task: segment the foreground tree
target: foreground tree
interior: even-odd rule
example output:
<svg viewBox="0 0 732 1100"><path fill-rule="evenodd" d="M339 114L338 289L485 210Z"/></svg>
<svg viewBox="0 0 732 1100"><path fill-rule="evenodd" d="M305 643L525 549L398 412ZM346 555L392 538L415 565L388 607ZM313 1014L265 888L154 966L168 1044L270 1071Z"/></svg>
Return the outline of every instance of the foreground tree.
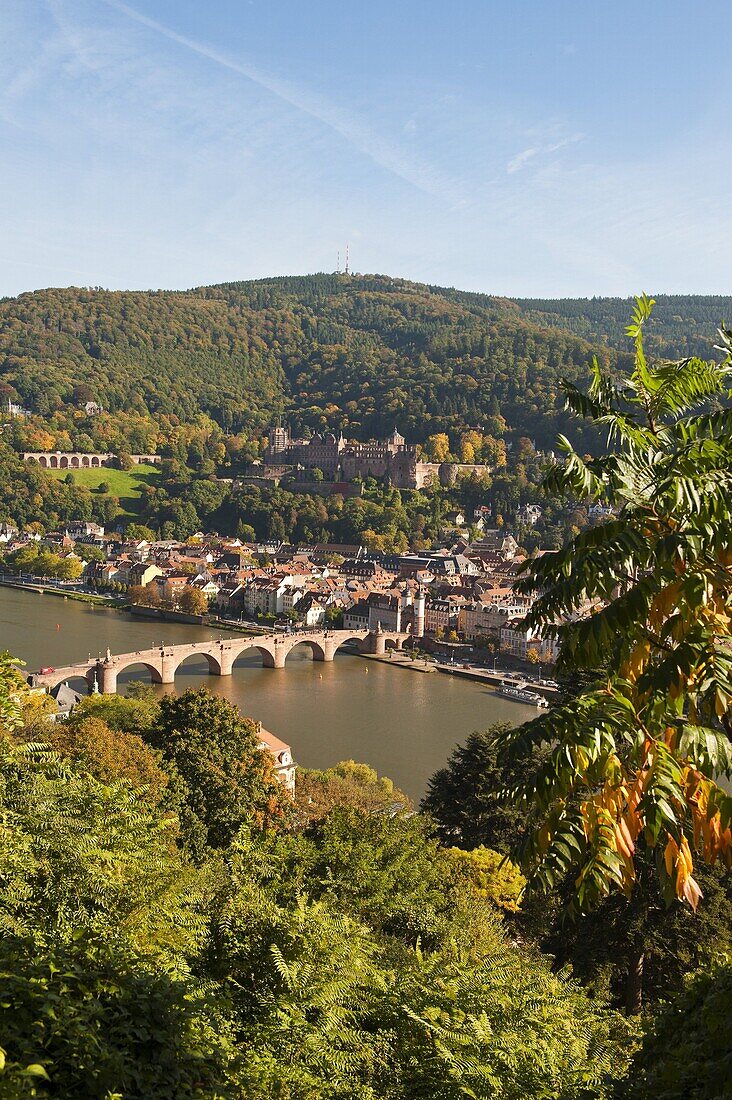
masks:
<svg viewBox="0 0 732 1100"><path fill-rule="evenodd" d="M730 339L724 334L724 364L693 359L651 367L645 360L641 332L654 303L641 297L628 332L635 342L635 365L631 377L617 384L602 374L596 362L588 395L566 385L568 407L607 430L612 446L601 458L585 460L562 438L566 458L546 478L547 489L602 501L613 508L614 519L577 535L567 547L530 562L521 589L538 595L526 623L560 639L559 667L570 673L601 668L604 672L580 696L523 727L498 736L507 758L545 743L551 746L547 759L513 793L527 808L527 827L521 846L522 862L535 884L551 888L573 870L577 906L586 910L618 888L630 896L635 881L637 848L644 843L657 853L656 864L668 899L678 895L695 908L701 893L693 874L693 850L709 862L732 860L732 798L717 780L732 775L732 552L729 545L732 478L732 409L716 407L730 380Z"/></svg>
<svg viewBox="0 0 732 1100"><path fill-rule="evenodd" d="M206 850L226 848L243 824L265 827L282 820L290 811L290 801L283 787L274 776L269 756L259 748L259 740L254 722L241 716L237 708L225 700L200 689L187 691L181 696L167 695L162 698L155 724L142 735L161 755L163 765L171 776L170 786L180 818L181 832L188 849L196 858L201 858Z"/></svg>
<svg viewBox="0 0 732 1100"><path fill-rule="evenodd" d="M646 1037L632 1064L626 1081L618 1087L617 1096L622 1100L726 1100L732 1093L732 967L727 961L691 977L683 994L667 1005L657 1018L648 1021Z"/></svg>
<svg viewBox="0 0 732 1100"><path fill-rule="evenodd" d="M229 881L216 906L214 965L218 978L229 984L242 1027L240 1040L248 1096L262 1100L273 1096L371 1100L435 1097L454 1100L467 1096L496 1100L609 1097L612 1075L622 1076L632 1029L616 1015L591 1002L569 978L553 976L539 956L508 944L492 907L481 900L484 867L477 878L460 866L428 840L418 817L387 817L339 809L301 836L239 837L228 853Z"/></svg>
<svg viewBox="0 0 732 1100"><path fill-rule="evenodd" d="M542 960L506 942L500 922L481 899L492 888L496 861L485 852L474 866L438 850L420 816L377 813L339 807L301 834L256 826L281 820L260 801L271 791L252 727L230 706L200 691L164 700L146 737L159 740L171 787L178 778L191 800L202 790L207 800L183 802L220 851L198 867L174 844L176 821L135 788L135 768L146 783L145 758L128 732L122 780L115 775L100 714L85 714L64 730L59 744L72 758L36 745L14 743L26 687L8 660L0 660L0 1037L0 1096L144 1100L233 1099L403 1100L407 1097L574 1100L609 1097L613 1077L622 1074L630 1028L613 1013L591 1002L572 981L551 975ZM146 710L109 706L106 716L126 723ZM247 820L229 844L225 838L237 819ZM89 773L92 765L107 776L105 782Z"/></svg>
<svg viewBox="0 0 732 1100"><path fill-rule="evenodd" d="M159 803L168 782L167 776L160 766L153 752L138 735L111 729L102 719L95 717L84 717L82 712L80 716L72 715L71 721L54 723L44 731L43 739L52 749L75 762L80 769L105 782L125 779L147 801L155 805Z"/></svg>
<svg viewBox="0 0 732 1100"><path fill-rule="evenodd" d="M723 954L732 951L732 877L720 863L713 868L701 862L695 873L705 900L694 913L685 901L664 899L655 866L655 854L645 846L636 852L636 880L630 898L616 891L576 920L567 911L576 884L570 875L552 898L535 896L524 900L524 925L540 939L541 947L555 958L557 967L570 965L575 976L588 988L630 1014L656 1009L658 1005L681 992L687 974L711 965Z"/></svg>
<svg viewBox="0 0 732 1100"><path fill-rule="evenodd" d="M348 806L370 813L382 813L413 808L410 799L387 777L379 777L374 769L367 765L348 760L322 771L298 768L296 784L296 808L298 820L303 824L324 819L337 806Z"/></svg>
<svg viewBox="0 0 732 1100"><path fill-rule="evenodd" d="M523 830L524 810L509 804L500 797L502 789L517 784L531 775L541 753L533 750L527 759L520 759L518 753L507 760L499 760L499 737L506 738L513 728L506 723L496 723L484 731L471 733L464 744L456 747L444 768L438 770L431 778L420 808L434 819L439 838L445 843L469 849L483 845L506 854L514 847Z"/></svg>
<svg viewBox="0 0 732 1100"><path fill-rule="evenodd" d="M571 912L576 885L572 873L559 880L549 896L530 891L519 896L523 882L508 862L498 865L496 878L488 874L489 899L504 909L503 900L520 899L519 911L510 918L513 924L554 958L557 969L568 965L583 984L631 1014L681 991L684 976L732 948L732 877L723 865L700 865L696 873L705 899L695 914L684 901L664 899L657 875L654 852L645 846L636 853L636 878L631 897L615 891L580 917ZM483 877L482 863L497 854L474 846L489 842L506 855L524 834L521 808L501 800L501 790L533 773L538 757L506 771L497 758L497 737L511 728L498 725L483 733L470 735L465 744L454 751L446 767L433 775L423 807L430 811L443 844L459 843L470 870L475 862L477 873ZM459 849L448 849L448 854L456 857Z"/></svg>
<svg viewBox="0 0 732 1100"><path fill-rule="evenodd" d="M243 1095L235 1085L237 1053L233 1041L233 1028L223 997L187 978L151 964L149 959L115 936L97 937L81 930L71 942L52 942L40 949L31 938L0 937L0 967L4 994L0 1006L0 1095L5 1100L54 1098L100 1100L123 1097L127 1100L188 1100L193 1097L221 1100Z"/></svg>

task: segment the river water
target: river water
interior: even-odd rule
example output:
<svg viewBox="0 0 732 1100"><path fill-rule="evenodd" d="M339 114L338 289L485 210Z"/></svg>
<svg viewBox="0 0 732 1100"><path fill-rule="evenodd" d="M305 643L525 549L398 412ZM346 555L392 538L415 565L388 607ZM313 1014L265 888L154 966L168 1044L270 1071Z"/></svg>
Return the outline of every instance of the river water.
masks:
<svg viewBox="0 0 732 1100"><path fill-rule="evenodd" d="M366 762L391 779L416 801L421 797L431 774L444 764L453 748L473 730L484 729L496 720L518 723L536 715L536 710L501 698L482 684L435 672L426 674L344 654L337 655L334 663L313 663L307 646L291 652L284 669L264 669L256 653L239 659L231 677L208 676L205 659L187 661L176 674L175 691L203 685L237 704L243 713L262 721L264 726L292 746L295 760L306 767L325 768L347 758ZM30 671L43 665L60 666L85 660L88 654L129 652L157 645L203 640L220 636L209 628L139 619L72 600L0 587L0 647L23 659ZM149 680L149 673L141 668L120 676L120 686L131 677Z"/></svg>

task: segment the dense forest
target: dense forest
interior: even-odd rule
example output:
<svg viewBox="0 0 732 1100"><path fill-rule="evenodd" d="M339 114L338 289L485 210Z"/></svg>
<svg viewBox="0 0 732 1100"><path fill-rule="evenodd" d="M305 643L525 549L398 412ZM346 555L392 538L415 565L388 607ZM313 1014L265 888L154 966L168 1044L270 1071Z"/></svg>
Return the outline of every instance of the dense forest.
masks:
<svg viewBox="0 0 732 1100"><path fill-rule="evenodd" d="M419 443L435 432L455 433L477 424L532 438L540 449L550 447L565 421L557 386L562 376L576 382L587 377L591 356L598 353L602 365L624 370L630 362L624 333L629 307L625 300L513 301L377 276L314 275L225 284L182 292L120 292L75 288L42 290L0 302L0 397L19 401L46 419L93 398L113 414L121 411L136 418L168 416L185 422L202 410L227 432L265 428L275 414L287 414L296 429L330 426L362 439L387 433L396 421L408 439ZM730 298L660 298L648 344L662 355L709 354L717 325L730 314ZM78 414L71 426L94 437L103 424L79 424Z"/></svg>
<svg viewBox="0 0 732 1100"><path fill-rule="evenodd" d="M34 292L0 302L0 383L3 397L17 400L45 418L93 398L112 413L123 411L136 417L167 415L185 421L201 409L227 431L265 427L274 414L287 413L297 428L340 427L358 438L383 435L397 422L408 439L421 442L434 431L455 431L502 417L508 430L535 438L540 446L550 446L562 419L557 400L558 380L563 374L575 380L585 376L593 349L589 343L557 328L540 328L509 301L470 296L377 276L360 278L326 275L223 285L184 292L114 292L70 288ZM600 351L605 364L619 361L614 349Z"/></svg>
<svg viewBox="0 0 732 1100"><path fill-rule="evenodd" d="M3 424L0 467L6 487L0 519L52 528L73 518L139 523L168 537L187 536L201 528L226 534L305 540L362 541L389 549L426 546L439 535L442 514L487 503L495 516L511 521L519 505L537 501L545 453L562 430L583 450L596 452L602 437L595 427L570 418L564 408L560 380L584 381L594 356L611 373L629 372L628 302L612 299L518 302L375 276L315 275L226 284L183 292L110 292L98 289L44 290L0 302L0 401L21 403L32 415ZM233 477L261 455L268 425L279 415L304 432L328 426L360 439L387 434L396 423L409 441L422 444L428 457L488 462L493 476L459 483L439 500L403 498L399 506L374 488L365 504L305 498L285 490L264 488L236 494L214 479ZM18 460L16 451L50 449L158 453L167 461L138 501L73 483L64 484ZM677 355L693 350L710 355L717 326L732 304L728 298L661 298L649 323L648 346L660 354ZM552 501L537 530L518 533L527 549L556 546L586 520L572 503L560 514ZM104 407L88 413L87 401Z"/></svg>
<svg viewBox="0 0 732 1100"><path fill-rule="evenodd" d="M79 483L80 471L69 471L60 479L34 463L25 463L13 449L0 441L0 480L5 490L0 501L0 521L39 531L57 530L74 520L95 521L107 527L120 527L136 537L186 538L200 530L249 540L283 540L303 544L330 542L362 544L376 551L396 552L431 547L450 527L449 514L461 508L470 517L477 505L488 505L499 526L510 521L519 505L539 498L543 463L534 451L517 449L510 470L501 466L493 475L465 475L448 488L438 486L420 491L397 490L367 478L360 497L344 498L340 493L324 497L296 491L297 486L262 486L245 483L237 489L227 480L214 477L214 456L221 446L215 432L192 426L177 443L175 432L161 448L166 456L138 499L115 495L106 479L119 472L105 468L99 472L98 486L91 488ZM589 522L587 503L542 500L543 514L537 525L510 524L525 550L557 546Z"/></svg>
<svg viewBox="0 0 732 1100"><path fill-rule="evenodd" d="M649 353L671 358L680 358L692 355L708 359L719 327L732 322L732 297L716 295L659 295L644 336ZM589 341L623 349L627 347L627 321L632 305L631 299L611 298L550 300L516 299L523 318L535 324L565 329Z"/></svg>

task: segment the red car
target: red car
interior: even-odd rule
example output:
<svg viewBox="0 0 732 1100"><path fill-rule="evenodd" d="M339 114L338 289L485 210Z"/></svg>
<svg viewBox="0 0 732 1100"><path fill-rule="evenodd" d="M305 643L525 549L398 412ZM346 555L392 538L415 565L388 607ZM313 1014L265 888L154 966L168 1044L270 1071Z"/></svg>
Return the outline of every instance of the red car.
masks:
<svg viewBox="0 0 732 1100"><path fill-rule="evenodd" d="M39 670L40 675L44 675L55 672L55 668L48 666L42 666Z"/></svg>

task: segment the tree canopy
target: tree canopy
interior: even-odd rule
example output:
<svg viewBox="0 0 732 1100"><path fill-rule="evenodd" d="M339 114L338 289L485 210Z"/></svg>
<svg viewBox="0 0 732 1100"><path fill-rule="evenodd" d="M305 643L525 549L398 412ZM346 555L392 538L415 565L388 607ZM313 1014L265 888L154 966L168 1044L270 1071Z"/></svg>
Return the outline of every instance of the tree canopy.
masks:
<svg viewBox="0 0 732 1100"><path fill-rule="evenodd" d="M567 383L567 405L607 431L610 448L597 459L584 458L563 439L564 458L547 476L546 489L604 501L615 513L607 522L578 534L567 546L530 562L520 588L537 596L526 622L560 638L559 667L569 674L599 670L594 683L572 700L518 730L498 736L508 757L544 743L551 746L545 760L514 793L527 808L527 827L521 847L524 866L535 882L550 888L574 867L578 906L591 907L616 888L632 893L638 845L648 844L657 854L658 870L669 897L684 897L695 909L701 893L693 874L693 852L709 862L732 860L732 797L717 780L731 775L732 641L730 634L732 602L729 537L732 472L732 410L725 405L730 377L729 336L722 334L725 362L690 360L651 365L644 354L642 333L654 303L641 297L628 332L635 345L634 371L628 380L613 381L595 364L592 384L586 395Z"/></svg>

